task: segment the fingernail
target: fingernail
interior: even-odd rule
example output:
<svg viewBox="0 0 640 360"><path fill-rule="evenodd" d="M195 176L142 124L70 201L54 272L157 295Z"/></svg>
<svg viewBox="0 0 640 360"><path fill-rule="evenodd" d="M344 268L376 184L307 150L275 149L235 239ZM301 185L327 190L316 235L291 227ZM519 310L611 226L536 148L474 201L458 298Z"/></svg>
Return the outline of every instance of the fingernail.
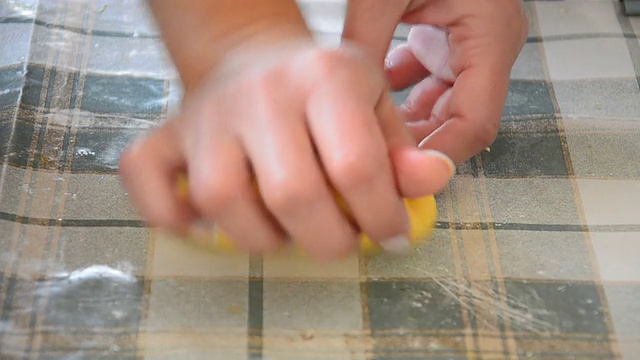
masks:
<svg viewBox="0 0 640 360"><path fill-rule="evenodd" d="M411 246L409 239L404 235L400 235L395 237L394 237L380 243L380 246L387 252L395 254L403 254L408 252Z"/></svg>
<svg viewBox="0 0 640 360"><path fill-rule="evenodd" d="M454 83L456 79L456 77L453 72L448 63L443 67L439 77L442 81L450 83Z"/></svg>
<svg viewBox="0 0 640 360"><path fill-rule="evenodd" d="M387 55L384 62L385 67L388 69L403 62L403 58L406 58L407 54L408 44L403 44L391 50Z"/></svg>
<svg viewBox="0 0 640 360"><path fill-rule="evenodd" d="M392 61L388 58L387 57L384 61L384 69L387 70L387 71L391 69L393 65Z"/></svg>
<svg viewBox="0 0 640 360"><path fill-rule="evenodd" d="M456 166L452 159L445 154L439 151L428 149L426 150L422 150L426 153L432 156L437 158L442 159L442 161L446 163L450 170L450 175L448 176L452 177L456 172Z"/></svg>

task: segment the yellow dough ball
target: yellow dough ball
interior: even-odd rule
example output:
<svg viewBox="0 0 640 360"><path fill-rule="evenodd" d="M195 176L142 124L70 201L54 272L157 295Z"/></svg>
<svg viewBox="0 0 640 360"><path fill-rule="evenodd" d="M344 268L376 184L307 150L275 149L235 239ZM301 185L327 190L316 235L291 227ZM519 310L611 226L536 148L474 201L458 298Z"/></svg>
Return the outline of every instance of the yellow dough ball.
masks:
<svg viewBox="0 0 640 360"><path fill-rule="evenodd" d="M432 233L436 221L437 211L437 205L434 196L431 195L422 197L404 200L411 226L409 237L412 246L416 247L428 240ZM215 230L208 239L200 239L198 243L215 251L233 252L236 250L232 240L219 230ZM361 241L360 248L360 254L367 256L373 255L382 251L382 248L363 233L360 236ZM189 196L188 182L185 176L178 179L178 185L177 189L179 197L186 200ZM335 193L336 199L345 213L350 217L350 212L338 193Z"/></svg>

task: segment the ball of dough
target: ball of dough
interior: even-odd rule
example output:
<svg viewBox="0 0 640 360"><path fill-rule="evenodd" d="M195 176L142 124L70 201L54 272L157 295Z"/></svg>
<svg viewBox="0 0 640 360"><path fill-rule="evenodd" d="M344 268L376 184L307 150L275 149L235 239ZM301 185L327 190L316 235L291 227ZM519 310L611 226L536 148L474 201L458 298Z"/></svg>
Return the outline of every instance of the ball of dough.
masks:
<svg viewBox="0 0 640 360"><path fill-rule="evenodd" d="M432 233L436 221L437 211L437 205L434 196L431 195L418 198L404 200L411 226L409 237L412 246L416 247L428 240ZM232 252L236 250L233 241L226 236L222 231L214 230L209 239L204 240L200 239L198 243L212 250L217 251ZM381 252L382 248L370 239L365 233L360 234L360 254L367 256L374 255ZM178 196L183 199L188 199L189 195L188 182L186 177L181 177L178 182ZM334 193L338 202L345 213L350 216L349 210L338 193Z"/></svg>

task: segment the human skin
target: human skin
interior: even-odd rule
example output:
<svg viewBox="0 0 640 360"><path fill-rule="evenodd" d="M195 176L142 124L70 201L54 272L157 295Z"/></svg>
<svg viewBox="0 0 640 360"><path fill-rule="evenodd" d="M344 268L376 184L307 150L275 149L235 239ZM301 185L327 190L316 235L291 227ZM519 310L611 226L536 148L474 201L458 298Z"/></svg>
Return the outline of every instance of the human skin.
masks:
<svg viewBox="0 0 640 360"><path fill-rule="evenodd" d="M320 260L332 260L356 252L360 230L391 252L408 248L408 220L402 199L432 194L445 187L455 168L453 162L440 151L420 149L405 122L405 114L394 105L388 94L389 84L380 60L382 55L366 44L369 40L355 32L337 49L325 49L314 43L294 0L191 0L176 6L173 0L151 0L149 4L185 88L185 94L179 113L126 150L121 159L121 176L135 206L151 225L182 233L197 231L213 222L245 251L259 254L273 251L289 238L295 241L311 255ZM183 172L188 175L190 199L184 203L175 192L176 181ZM332 192L337 190L351 210L353 222L341 211ZM363 19L376 13L361 11ZM387 35L392 25L381 27ZM351 24L357 23L350 8ZM408 9L397 8L399 15ZM255 192L254 181L261 191Z"/></svg>
<svg viewBox="0 0 640 360"><path fill-rule="evenodd" d="M343 37L362 46L378 61L384 61L389 82L392 89L401 90L416 84L402 107L409 126L421 148L435 149L446 154L457 164L464 162L490 145L495 140L508 89L511 70L527 38L529 22L521 0L477 0L471 6L467 0L410 0L388 1L382 7L379 0L357 0L349 2ZM399 21L413 26L406 43L387 54L392 35Z"/></svg>

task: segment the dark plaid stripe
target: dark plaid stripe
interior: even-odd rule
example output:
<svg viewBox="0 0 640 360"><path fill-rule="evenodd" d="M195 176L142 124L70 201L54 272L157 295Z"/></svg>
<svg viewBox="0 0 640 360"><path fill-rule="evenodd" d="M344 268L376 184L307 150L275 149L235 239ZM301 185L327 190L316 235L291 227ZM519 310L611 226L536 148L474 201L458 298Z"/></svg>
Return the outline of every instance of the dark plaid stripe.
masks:
<svg viewBox="0 0 640 360"><path fill-rule="evenodd" d="M593 225L565 224L542 224L520 223L489 223L485 222L469 223L465 223L438 221L435 225L435 229L473 230L518 231L551 232L590 232L594 233L607 232L640 232L640 224ZM138 220L118 219L50 219L29 217L0 211L0 220L14 222L28 225L45 226L74 227L110 227L139 228L146 227L144 222Z"/></svg>
<svg viewBox="0 0 640 360"><path fill-rule="evenodd" d="M21 17L6 17L0 19L0 24L9 24L30 23L50 29L62 30L83 35L97 36L102 37L125 38L156 39L160 39L159 35L155 34L135 32L128 32L112 30L89 29L50 23L44 20ZM529 43L535 43L572 40L595 39L601 38L612 39L623 38L632 39L636 38L636 34L632 30L626 30L622 33L594 33L546 36L529 36L526 41ZM395 35L392 40L404 41L407 37L400 35ZM338 33L317 31L316 33L323 35L335 35Z"/></svg>
<svg viewBox="0 0 640 360"><path fill-rule="evenodd" d="M73 227L109 227L140 228L145 227L143 222L136 220L112 219L51 219L35 218L0 212L0 220L4 220L27 225L46 226Z"/></svg>
<svg viewBox="0 0 640 360"><path fill-rule="evenodd" d="M248 299L247 320L247 346L248 360L259 360L263 359L263 353L264 345L263 341L264 327L264 293L263 270L263 262L261 258L257 257L251 257L249 261L249 274L247 295Z"/></svg>

